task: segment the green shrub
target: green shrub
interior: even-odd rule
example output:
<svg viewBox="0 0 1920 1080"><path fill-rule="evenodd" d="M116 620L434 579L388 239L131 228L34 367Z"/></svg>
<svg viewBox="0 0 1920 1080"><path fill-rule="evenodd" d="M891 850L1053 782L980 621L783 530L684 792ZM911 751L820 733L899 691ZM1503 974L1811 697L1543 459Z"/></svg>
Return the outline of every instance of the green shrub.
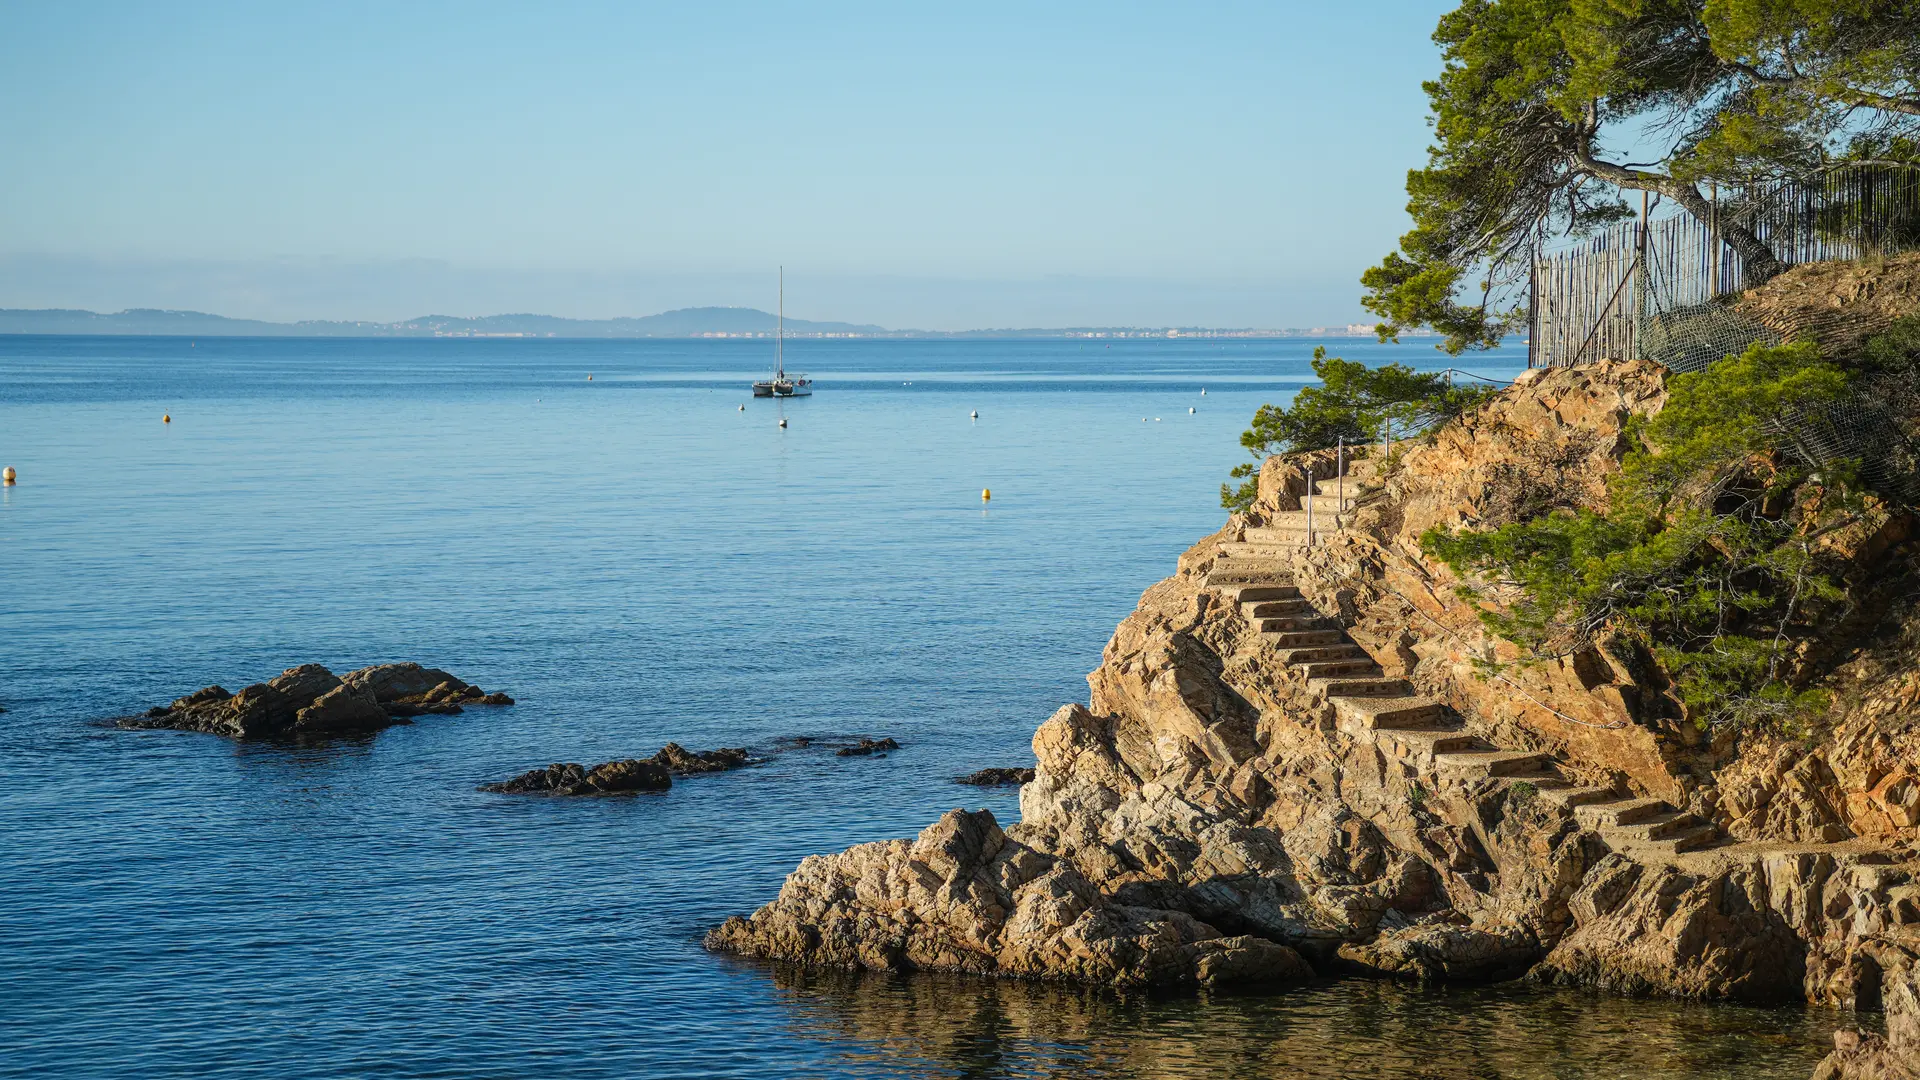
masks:
<svg viewBox="0 0 1920 1080"><path fill-rule="evenodd" d="M1845 465L1814 478L1782 451L1782 417L1841 398L1850 386L1848 373L1824 361L1811 343L1753 347L1699 372L1671 377L1667 405L1652 419L1628 424L1629 449L1610 484L1607 512L1561 511L1487 531L1428 530L1421 546L1462 576L1469 597L1498 589L1502 605L1481 615L1490 630L1519 644L1533 658L1561 657L1593 647L1605 633L1645 649L1662 666L1687 717L1703 727L1760 721L1788 724L1822 706L1823 696L1795 686L1795 650L1841 610L1846 599L1815 547L1817 536L1851 520L1861 503Z"/></svg>
<svg viewBox="0 0 1920 1080"><path fill-rule="evenodd" d="M1261 405L1240 441L1254 460L1234 467L1229 475L1242 481L1239 485L1221 485L1221 505L1239 511L1251 505L1257 494L1258 471L1267 456L1333 447L1342 440L1349 444L1369 443L1386 438L1403 438L1424 431L1485 401L1494 391L1488 387L1457 387L1450 384L1446 373L1422 373L1397 363L1369 369L1364 363L1327 356L1325 347L1316 347L1312 365L1321 385L1302 388L1288 406Z"/></svg>

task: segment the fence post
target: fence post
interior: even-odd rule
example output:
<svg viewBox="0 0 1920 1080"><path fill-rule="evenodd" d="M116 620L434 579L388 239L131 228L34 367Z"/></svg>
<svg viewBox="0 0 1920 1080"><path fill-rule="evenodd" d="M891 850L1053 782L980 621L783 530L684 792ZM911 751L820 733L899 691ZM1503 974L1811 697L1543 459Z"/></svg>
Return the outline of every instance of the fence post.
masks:
<svg viewBox="0 0 1920 1080"><path fill-rule="evenodd" d="M1639 227L1637 233L1634 308L1632 317L1625 321L1624 359L1638 359L1640 330L1648 312L1648 253L1650 245L1650 193L1643 188Z"/></svg>
<svg viewBox="0 0 1920 1080"><path fill-rule="evenodd" d="M1717 180L1712 180L1710 184L1710 196L1707 246L1710 258L1708 269L1708 293L1709 301L1720 294L1720 254L1718 224Z"/></svg>

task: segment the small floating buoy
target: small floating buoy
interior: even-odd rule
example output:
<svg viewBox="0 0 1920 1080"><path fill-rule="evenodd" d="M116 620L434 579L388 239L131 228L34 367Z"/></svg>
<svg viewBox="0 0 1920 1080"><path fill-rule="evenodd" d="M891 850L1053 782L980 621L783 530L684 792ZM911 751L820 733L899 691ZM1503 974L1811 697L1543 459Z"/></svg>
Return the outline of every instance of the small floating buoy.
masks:
<svg viewBox="0 0 1920 1080"><path fill-rule="evenodd" d="M9 466L0 471L0 481L3 481L5 485L12 485L16 482L17 474L13 467Z"/></svg>
<svg viewBox="0 0 1920 1080"><path fill-rule="evenodd" d="M990 501L991 497L990 489L983 488L981 497L983 502Z"/></svg>
<svg viewBox="0 0 1920 1080"><path fill-rule="evenodd" d="M1200 392L1201 396L1205 396L1207 392L1205 388L1202 388Z"/></svg>
<svg viewBox="0 0 1920 1080"><path fill-rule="evenodd" d="M593 376L590 372L587 377L587 381L593 381Z"/></svg>
<svg viewBox="0 0 1920 1080"><path fill-rule="evenodd" d="M1189 414L1191 415L1195 413L1195 409L1191 406L1189 409Z"/></svg>
<svg viewBox="0 0 1920 1080"><path fill-rule="evenodd" d="M977 410L973 410L970 414L970 419L978 419L979 414L978 414Z"/></svg>
<svg viewBox="0 0 1920 1080"><path fill-rule="evenodd" d="M744 411L745 406L742 404L738 406L738 411Z"/></svg>
<svg viewBox="0 0 1920 1080"><path fill-rule="evenodd" d="M1156 417L1152 419L1155 421L1153 422L1161 422L1161 418Z"/></svg>
<svg viewBox="0 0 1920 1080"><path fill-rule="evenodd" d="M781 418L778 423L778 426L783 429L788 428L788 422L786 418Z"/></svg>
<svg viewBox="0 0 1920 1080"><path fill-rule="evenodd" d="M163 414L163 424L170 424L171 419L169 414Z"/></svg>

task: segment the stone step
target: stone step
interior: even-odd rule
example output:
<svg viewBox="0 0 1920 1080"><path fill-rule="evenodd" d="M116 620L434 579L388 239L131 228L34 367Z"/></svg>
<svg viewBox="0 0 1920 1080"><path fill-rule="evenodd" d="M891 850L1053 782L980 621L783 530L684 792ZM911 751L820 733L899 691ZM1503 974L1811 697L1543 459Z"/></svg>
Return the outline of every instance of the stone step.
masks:
<svg viewBox="0 0 1920 1080"><path fill-rule="evenodd" d="M1292 537L1304 533L1307 526L1307 511L1303 509L1295 511L1281 511L1271 514L1264 525L1248 527L1241 532L1243 541L1253 543L1265 542L1290 543ZM1334 501L1331 497L1325 497L1314 507L1313 524L1316 531L1332 526L1335 514Z"/></svg>
<svg viewBox="0 0 1920 1080"><path fill-rule="evenodd" d="M1690 832L1706 822L1694 814L1682 812L1671 812L1646 819L1632 824L1617 826L1620 830L1635 833L1649 840L1666 840Z"/></svg>
<svg viewBox="0 0 1920 1080"><path fill-rule="evenodd" d="M1216 552L1221 557L1235 560L1279 562L1291 563L1302 543L1291 540L1284 542L1261 542L1255 543L1227 541L1216 545ZM1304 542L1305 532L1298 533L1300 541Z"/></svg>
<svg viewBox="0 0 1920 1080"><path fill-rule="evenodd" d="M1435 755L1434 764L1436 771L1449 775L1472 777L1505 777L1539 771L1551 761L1549 755L1524 751L1490 750Z"/></svg>
<svg viewBox="0 0 1920 1080"><path fill-rule="evenodd" d="M1243 544L1288 548L1296 547L1302 543L1306 535L1306 524L1303 514L1297 525L1289 522L1266 526L1250 526L1243 530ZM1320 531L1321 523L1316 519L1315 532Z"/></svg>
<svg viewBox="0 0 1920 1080"><path fill-rule="evenodd" d="M1290 563L1263 564L1250 561L1240 561L1226 564L1217 561L1206 576L1206 585L1290 583L1292 568Z"/></svg>
<svg viewBox="0 0 1920 1080"><path fill-rule="evenodd" d="M1458 731L1403 729L1388 728L1373 732L1374 744L1391 758L1425 767L1432 766L1435 756L1470 751L1483 744L1474 736Z"/></svg>
<svg viewBox="0 0 1920 1080"><path fill-rule="evenodd" d="M1284 599L1298 595L1298 590L1290 584L1264 583L1210 582L1205 583L1206 588L1218 590L1228 603L1239 604L1255 601Z"/></svg>
<svg viewBox="0 0 1920 1080"><path fill-rule="evenodd" d="M1324 616L1315 613L1310 615L1274 617L1257 621L1264 627L1262 633L1313 632L1332 631L1341 632L1344 641L1344 633L1338 623Z"/></svg>
<svg viewBox="0 0 1920 1080"><path fill-rule="evenodd" d="M1350 509L1357 501L1356 488L1349 483L1344 501L1340 498L1339 493L1328 487L1322 492L1307 496L1303 500L1302 514L1305 509L1304 503L1311 502L1317 526L1323 519L1330 520L1330 515Z"/></svg>
<svg viewBox="0 0 1920 1080"><path fill-rule="evenodd" d="M1290 598L1243 603L1241 609L1243 617L1250 621L1266 618L1289 616L1318 615L1318 611L1309 601L1296 595Z"/></svg>
<svg viewBox="0 0 1920 1080"><path fill-rule="evenodd" d="M1337 698L1333 702L1337 718L1343 729L1367 731L1427 729L1441 722L1445 715L1444 706L1432 699L1416 696L1383 698Z"/></svg>
<svg viewBox="0 0 1920 1080"><path fill-rule="evenodd" d="M1310 690L1323 698L1350 697L1387 698L1412 696L1412 689L1405 679L1376 677L1331 677L1327 678L1309 678L1308 685Z"/></svg>
<svg viewBox="0 0 1920 1080"><path fill-rule="evenodd" d="M1345 640L1344 631L1337 629L1315 630L1300 630L1275 627L1269 630L1266 624L1283 622L1288 620L1264 620L1256 626L1274 648L1287 648L1342 644Z"/></svg>
<svg viewBox="0 0 1920 1080"><path fill-rule="evenodd" d="M1711 824L1703 823L1665 839L1664 843L1676 854L1692 851L1711 845L1720 839L1719 830Z"/></svg>
<svg viewBox="0 0 1920 1080"><path fill-rule="evenodd" d="M1592 804L1612 801L1619 798L1617 792L1610 788L1574 785L1563 781L1564 786L1551 788L1542 787L1542 795L1556 804L1565 807L1577 807Z"/></svg>
<svg viewBox="0 0 1920 1080"><path fill-rule="evenodd" d="M1370 663L1372 658L1358 645L1347 643L1324 646L1313 646L1279 650L1278 657L1283 664L1296 665L1328 661L1363 660Z"/></svg>
<svg viewBox="0 0 1920 1080"><path fill-rule="evenodd" d="M1380 678L1383 673L1381 667L1368 656L1357 659L1352 658L1337 660L1311 661L1300 665L1310 681L1346 678Z"/></svg>
<svg viewBox="0 0 1920 1080"><path fill-rule="evenodd" d="M1596 802L1576 807L1576 818L1588 828L1609 827L1633 824L1661 814L1672 812L1672 807L1663 800L1651 798L1620 798L1607 802Z"/></svg>
<svg viewBox="0 0 1920 1080"><path fill-rule="evenodd" d="M1227 603L1245 603L1249 600L1283 600L1299 591L1289 584L1253 584L1249 582L1202 582L1202 586L1219 593Z"/></svg>

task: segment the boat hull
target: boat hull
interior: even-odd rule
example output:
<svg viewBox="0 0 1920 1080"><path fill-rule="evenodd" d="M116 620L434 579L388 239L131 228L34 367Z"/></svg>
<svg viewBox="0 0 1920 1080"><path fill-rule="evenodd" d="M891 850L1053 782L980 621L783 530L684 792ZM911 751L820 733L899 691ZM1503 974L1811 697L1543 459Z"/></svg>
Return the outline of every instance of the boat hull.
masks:
<svg viewBox="0 0 1920 1080"><path fill-rule="evenodd" d="M755 382L751 388L755 397L773 397L780 398L810 396L812 392L810 380L782 380Z"/></svg>

